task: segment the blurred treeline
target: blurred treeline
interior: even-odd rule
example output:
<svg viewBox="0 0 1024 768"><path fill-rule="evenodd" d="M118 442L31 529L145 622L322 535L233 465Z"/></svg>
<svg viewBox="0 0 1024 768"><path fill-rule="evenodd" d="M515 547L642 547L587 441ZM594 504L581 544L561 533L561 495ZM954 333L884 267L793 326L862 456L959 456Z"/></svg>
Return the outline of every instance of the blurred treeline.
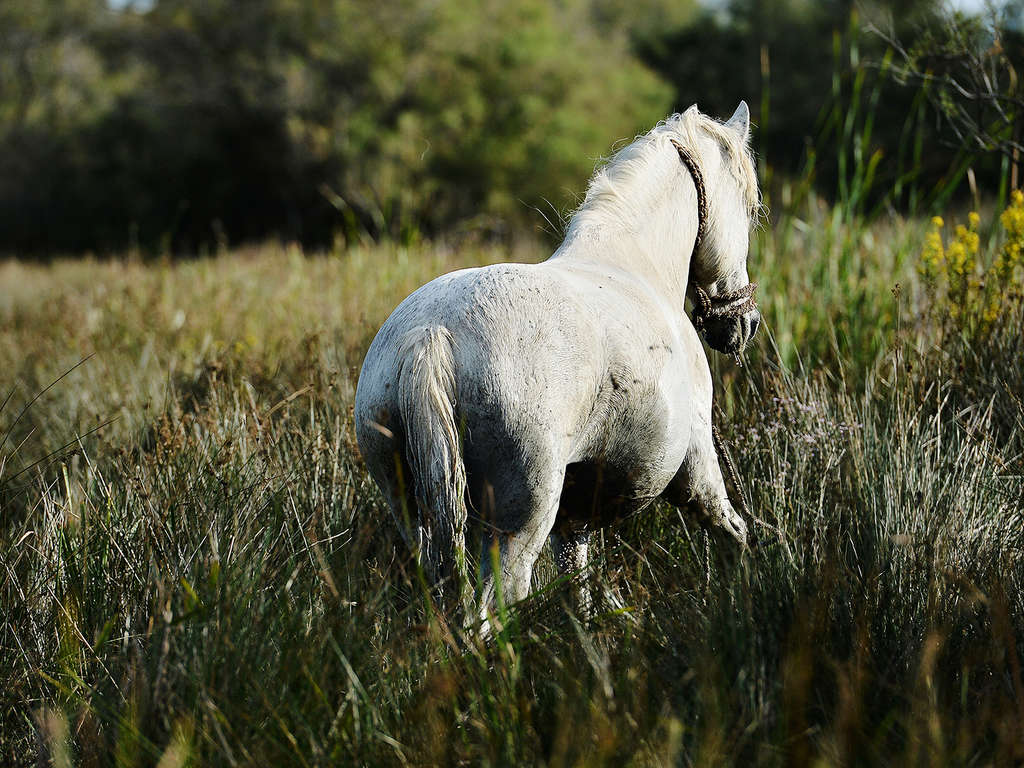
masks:
<svg viewBox="0 0 1024 768"><path fill-rule="evenodd" d="M935 130L914 90L886 83L883 39L863 32L863 16L873 13L904 35L938 17L939 2L910 0L867 7L844 0L740 0L703 6L692 0L166 0L115 9L104 0L1 0L0 5L0 252L22 255L139 248L145 251L188 252L272 236L314 245L363 238L413 238L465 230L506 237L512 231L559 230L559 216L572 208L596 162L616 140L644 130L668 114L697 101L705 112L727 117L741 97L752 106L763 175L803 175L832 195L838 167L826 155L853 135L882 150L872 174L932 185L958 166L955 148L901 156L909 135Z"/></svg>

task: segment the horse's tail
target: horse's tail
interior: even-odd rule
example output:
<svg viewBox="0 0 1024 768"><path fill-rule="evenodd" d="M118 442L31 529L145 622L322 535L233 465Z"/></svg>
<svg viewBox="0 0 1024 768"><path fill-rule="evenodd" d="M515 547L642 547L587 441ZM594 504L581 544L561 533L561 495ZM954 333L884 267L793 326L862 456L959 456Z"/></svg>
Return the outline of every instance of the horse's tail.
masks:
<svg viewBox="0 0 1024 768"><path fill-rule="evenodd" d="M448 329L440 326L416 327L407 333L401 345L401 367L398 380L400 406L406 441L406 456L412 475L413 490L419 512L414 539L418 545L420 557L429 578L445 592L462 597L466 580L465 544L466 500L466 475L455 412L456 388L454 352L454 340Z"/></svg>

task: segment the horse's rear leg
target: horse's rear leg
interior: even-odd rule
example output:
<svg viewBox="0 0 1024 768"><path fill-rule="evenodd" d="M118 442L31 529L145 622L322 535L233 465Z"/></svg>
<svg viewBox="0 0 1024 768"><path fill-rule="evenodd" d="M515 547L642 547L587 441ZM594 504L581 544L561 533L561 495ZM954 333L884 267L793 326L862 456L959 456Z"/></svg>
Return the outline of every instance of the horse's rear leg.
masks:
<svg viewBox="0 0 1024 768"><path fill-rule="evenodd" d="M559 573L571 579L577 610L582 617L589 618L593 609L590 586L586 574L591 533L585 530L552 532L550 540Z"/></svg>
<svg viewBox="0 0 1024 768"><path fill-rule="evenodd" d="M679 470L661 496L675 506L691 511L705 527L734 539L745 547L747 540L747 524L733 508L728 498L712 435L711 423L696 424L691 445Z"/></svg>
<svg viewBox="0 0 1024 768"><path fill-rule="evenodd" d="M491 488L486 505L494 510L482 510L485 523L481 556L479 602L480 617L484 620L484 631L488 629L488 615L493 609L499 580L503 602L510 605L523 599L529 594L533 567L554 524L564 478L564 467L550 468L539 477L514 477L505 481L502 488ZM495 559L499 567L495 571Z"/></svg>

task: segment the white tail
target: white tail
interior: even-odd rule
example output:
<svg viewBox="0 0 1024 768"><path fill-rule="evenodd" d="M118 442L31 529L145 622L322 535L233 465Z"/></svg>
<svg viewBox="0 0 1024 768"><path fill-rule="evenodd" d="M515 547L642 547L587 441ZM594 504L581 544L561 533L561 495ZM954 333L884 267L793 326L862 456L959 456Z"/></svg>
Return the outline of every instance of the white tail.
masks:
<svg viewBox="0 0 1024 768"><path fill-rule="evenodd" d="M461 596L466 579L465 549L466 493L466 476L455 413L456 388L454 366L454 340L448 329L440 326L413 328L402 340L399 358L402 362L399 378L399 400L406 441L406 457L411 470L416 501L419 512L415 541L428 576L436 584L447 582L445 591Z"/></svg>

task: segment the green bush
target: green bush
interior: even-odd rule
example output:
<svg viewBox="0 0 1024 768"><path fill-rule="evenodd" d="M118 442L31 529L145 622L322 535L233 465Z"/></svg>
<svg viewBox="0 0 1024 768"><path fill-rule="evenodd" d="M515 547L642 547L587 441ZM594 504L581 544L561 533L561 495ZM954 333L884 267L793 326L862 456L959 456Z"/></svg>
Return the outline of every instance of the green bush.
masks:
<svg viewBox="0 0 1024 768"><path fill-rule="evenodd" d="M101 3L76 5L77 15L67 19L68 9L32 0L18 0L6 13L8 50L0 55L0 77L12 88L0 90L0 249L17 252L122 248L134 244L176 252L275 235L323 244L339 234L351 242L363 236L407 239L466 223L503 232L510 222L541 222L572 205L600 156L613 141L647 129L671 109L671 90L632 56L626 38L600 25L597 10L586 1L555 4L538 0L470 3L333 0L305 5L279 0L162 0L146 13L103 11Z"/></svg>

